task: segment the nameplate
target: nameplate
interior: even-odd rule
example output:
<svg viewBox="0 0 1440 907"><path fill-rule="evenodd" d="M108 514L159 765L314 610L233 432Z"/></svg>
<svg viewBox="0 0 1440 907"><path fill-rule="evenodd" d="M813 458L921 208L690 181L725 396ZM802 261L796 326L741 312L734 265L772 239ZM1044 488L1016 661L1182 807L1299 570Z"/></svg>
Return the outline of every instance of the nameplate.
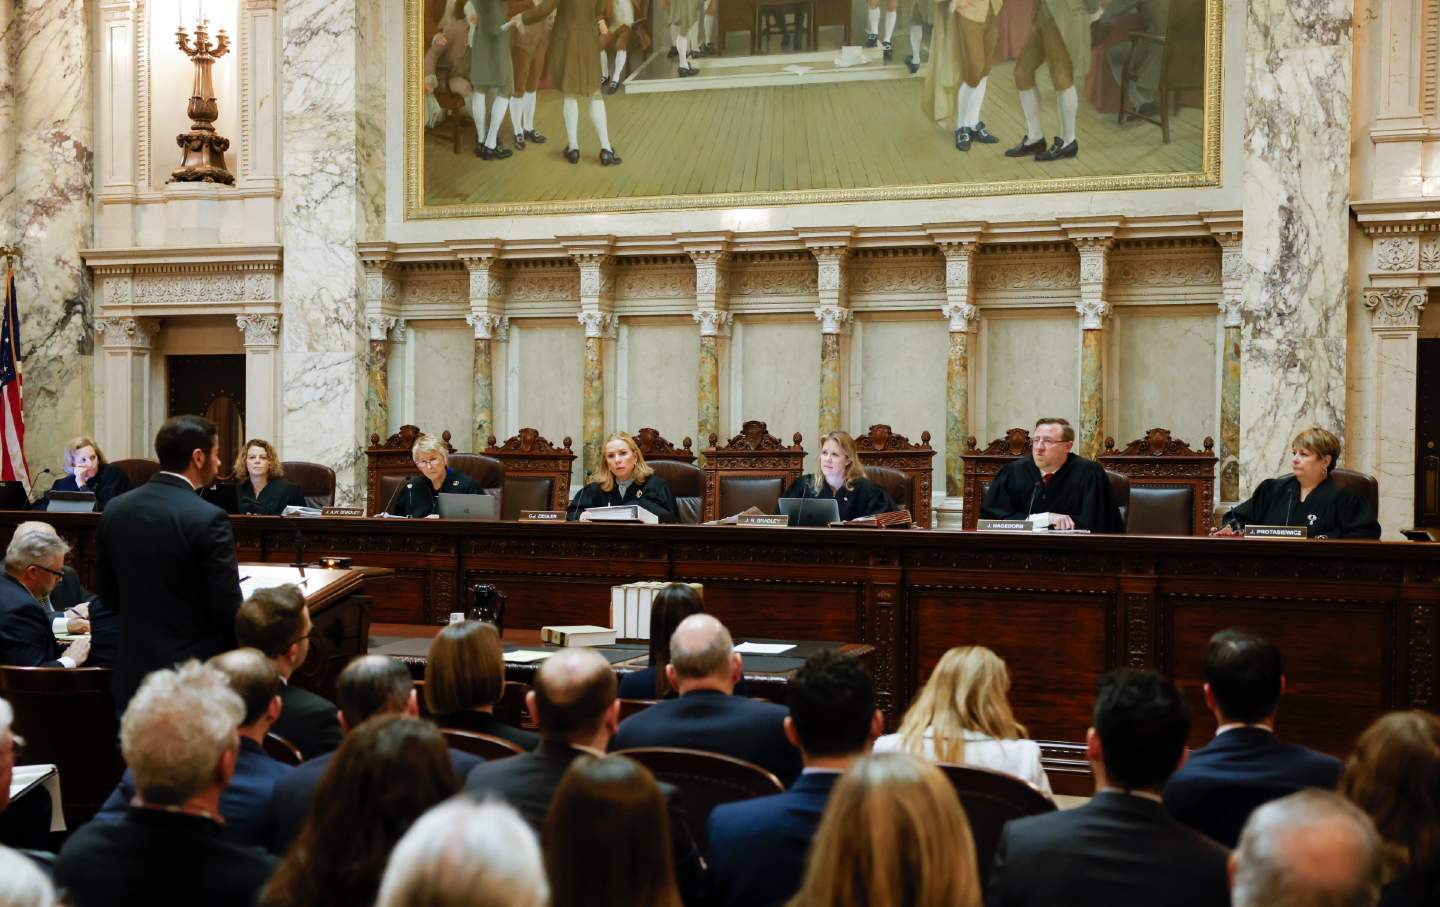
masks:
<svg viewBox="0 0 1440 907"><path fill-rule="evenodd" d="M1034 528L1033 522L1029 520L980 519L977 522L977 531L1020 532L1031 532Z"/></svg>
<svg viewBox="0 0 1440 907"><path fill-rule="evenodd" d="M1249 525L1244 528L1243 535L1248 538L1262 538L1303 539L1308 537L1308 527L1275 525Z"/></svg>
<svg viewBox="0 0 1440 907"><path fill-rule="evenodd" d="M321 510L321 517L365 517L365 512L364 508L352 507L323 507Z"/></svg>
<svg viewBox="0 0 1440 907"><path fill-rule="evenodd" d="M789 527L789 517L783 514L738 514L735 525L744 526Z"/></svg>
<svg viewBox="0 0 1440 907"><path fill-rule="evenodd" d="M561 510L522 510L519 519L522 522L564 522L566 518L566 512Z"/></svg>

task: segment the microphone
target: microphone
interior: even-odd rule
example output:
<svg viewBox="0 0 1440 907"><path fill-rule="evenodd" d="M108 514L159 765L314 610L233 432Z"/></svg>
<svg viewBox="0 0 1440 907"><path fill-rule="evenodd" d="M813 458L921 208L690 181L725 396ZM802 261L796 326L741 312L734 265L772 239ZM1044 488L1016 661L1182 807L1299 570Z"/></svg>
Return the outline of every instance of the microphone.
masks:
<svg viewBox="0 0 1440 907"><path fill-rule="evenodd" d="M1025 513L1027 517L1034 512L1034 503L1041 489L1041 484L1037 484L1033 488L1031 497Z"/></svg>
<svg viewBox="0 0 1440 907"><path fill-rule="evenodd" d="M45 475L55 475L50 468L43 468L40 472L36 473L31 482L31 489L27 496L27 509L32 508L38 499L33 496L36 490L36 481L41 477Z"/></svg>
<svg viewBox="0 0 1440 907"><path fill-rule="evenodd" d="M380 514L389 515L392 507L399 496L401 490L408 490L408 483L403 481L396 486L389 498L379 512Z"/></svg>
<svg viewBox="0 0 1440 907"><path fill-rule="evenodd" d="M1287 496L1287 511L1284 525L1288 527L1290 524L1290 520L1291 514L1298 492L1293 492Z"/></svg>
<svg viewBox="0 0 1440 907"><path fill-rule="evenodd" d="M1238 532L1242 530L1241 526L1238 519L1235 515L1235 509L1232 507L1223 515L1221 523L1223 527L1227 527L1234 531Z"/></svg>
<svg viewBox="0 0 1440 907"><path fill-rule="evenodd" d="M303 535L297 518L293 516L285 516L282 511L282 516L290 523L294 531L295 561L290 566L298 568L302 581L305 579L305 565Z"/></svg>

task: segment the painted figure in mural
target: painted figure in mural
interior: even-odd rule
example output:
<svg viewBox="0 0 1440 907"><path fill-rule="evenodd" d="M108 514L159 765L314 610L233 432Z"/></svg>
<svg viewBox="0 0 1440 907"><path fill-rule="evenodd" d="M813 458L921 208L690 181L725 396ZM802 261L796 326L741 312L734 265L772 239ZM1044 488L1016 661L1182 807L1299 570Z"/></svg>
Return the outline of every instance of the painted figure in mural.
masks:
<svg viewBox="0 0 1440 907"><path fill-rule="evenodd" d="M667 12L673 46L677 54L678 75L682 77L698 75L699 70L690 64L690 33L698 25L701 9L701 0L661 0L661 7Z"/></svg>
<svg viewBox="0 0 1440 907"><path fill-rule="evenodd" d="M955 147L961 151L969 151L972 141L987 144L997 143L998 139L988 131L980 117L990 70L993 65L999 30L999 16L1004 0L952 0L950 7L957 17L956 25L960 42L960 77L956 97Z"/></svg>
<svg viewBox="0 0 1440 907"><path fill-rule="evenodd" d="M880 0L867 0L867 31L865 47L873 48L878 45L883 47L884 62L890 62L893 55L892 39L897 15L898 0L885 0L884 24L883 39L880 33Z"/></svg>
<svg viewBox="0 0 1440 907"><path fill-rule="evenodd" d="M635 28L635 14L632 0L599 0L597 7L597 16L606 23L606 30L600 40L600 64L602 88L608 94L614 94L620 88L620 81L624 75L630 41ZM610 51L614 51L613 72L611 65Z"/></svg>
<svg viewBox="0 0 1440 907"><path fill-rule="evenodd" d="M438 125L446 116L437 95L453 94L465 102L473 89L468 79L470 67L470 53L468 41L469 28L459 3L445 5L424 57L424 79L426 124L428 128ZM442 74L446 77L443 86L439 80ZM477 141L483 140L483 135L477 135Z"/></svg>
<svg viewBox="0 0 1440 907"><path fill-rule="evenodd" d="M921 64L922 43L926 29L933 29L935 18L935 0L910 0L909 15L909 33L911 53L906 58L905 62L911 73L917 73Z"/></svg>
<svg viewBox="0 0 1440 907"><path fill-rule="evenodd" d="M553 14L545 22L523 30L511 30L510 49L513 68L513 86L509 107L511 125L516 149L523 149L528 141L538 145L546 143L546 137L534 129L538 87L544 73L554 19ZM530 9L533 4L528 0L510 0L507 6L507 16L512 17Z"/></svg>
<svg viewBox="0 0 1440 907"><path fill-rule="evenodd" d="M1133 49L1138 77L1129 85L1128 107L1143 116L1159 116L1154 96L1158 86L1162 59L1161 46L1145 41L1119 41L1107 49L1107 61L1117 83L1123 84L1122 73ZM1141 32L1151 35L1163 36L1167 34L1170 0L1111 0L1095 25L1100 32L1108 31L1119 18L1133 11L1140 15L1142 22Z"/></svg>
<svg viewBox="0 0 1440 907"><path fill-rule="evenodd" d="M523 31L545 20L552 12L556 13L547 61L547 72L552 85L563 94L562 110L567 138L564 156L572 164L578 163L580 156L578 135L579 103L581 98L588 98L590 118L598 136L601 149L599 159L603 166L618 165L622 160L611 145L608 130L608 119L596 63L600 50L600 29L606 26L595 17L595 0L540 0L532 9L512 17L503 28L516 27Z"/></svg>
<svg viewBox="0 0 1440 907"><path fill-rule="evenodd" d="M1078 112L1078 89L1075 81L1083 78L1088 70L1091 55L1090 22L1100 7L1100 0L1039 0L1032 28L1015 66L1014 77L1026 123L1027 131L1018 144L1004 153L1010 157L1033 157L1037 162L1077 157L1076 121ZM1047 148L1040 118L1040 97L1035 85L1035 74L1041 64L1047 65L1057 97L1060 131L1053 144Z"/></svg>
<svg viewBox="0 0 1440 907"><path fill-rule="evenodd" d="M506 32L505 0L466 0L464 7L465 16L470 28L470 80L475 92L471 95L471 109L479 138L475 154L485 160L506 159L514 153L500 145L499 135L514 89L514 71L510 49L510 39ZM485 128L487 109L489 113L488 129Z"/></svg>

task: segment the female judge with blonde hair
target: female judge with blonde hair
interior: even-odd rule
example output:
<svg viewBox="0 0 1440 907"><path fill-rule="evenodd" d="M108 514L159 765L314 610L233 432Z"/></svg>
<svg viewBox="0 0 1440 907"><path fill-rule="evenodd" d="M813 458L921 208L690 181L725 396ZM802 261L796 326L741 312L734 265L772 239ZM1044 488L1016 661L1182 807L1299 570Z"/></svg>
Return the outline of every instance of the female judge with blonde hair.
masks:
<svg viewBox="0 0 1440 907"><path fill-rule="evenodd" d="M129 478L124 471L108 463L103 453L95 442L89 437L79 436L66 443L63 455L63 468L66 475L56 481L50 490L71 492L86 491L93 493L96 499L95 511L102 511L110 499L130 489ZM35 509L46 509L40 505Z"/></svg>
<svg viewBox="0 0 1440 907"><path fill-rule="evenodd" d="M448 467L448 447L443 438L421 433L412 447L412 458L420 471L419 475L407 477L403 486L395 492L387 511L391 515L415 518L439 517L439 493L464 494L486 494L484 488L470 476Z"/></svg>
<svg viewBox="0 0 1440 907"><path fill-rule="evenodd" d="M919 696L906 713L898 732L880 737L874 747L876 752L903 751L937 762L968 765L1005 772L1029 782L1049 798L1053 793L1041 764L1038 743L1025 738L1026 728L1015 719L1007 698L1010 682L1006 665L993 651L980 645L950 648L941 658Z"/></svg>
<svg viewBox="0 0 1440 907"><path fill-rule="evenodd" d="M603 447L603 459L591 475L588 483L577 494L567 510L567 520L581 520L585 510L597 507L635 504L654 514L662 524L678 522L676 500L667 483L647 465L635 439L626 432L616 432L607 438Z"/></svg>
<svg viewBox="0 0 1440 907"><path fill-rule="evenodd" d="M833 431L823 437L818 460L820 468L819 475L807 474L794 482L785 492L785 497L833 498L837 503L841 521L896 510L895 503L884 490L867 478L853 439L847 432Z"/></svg>

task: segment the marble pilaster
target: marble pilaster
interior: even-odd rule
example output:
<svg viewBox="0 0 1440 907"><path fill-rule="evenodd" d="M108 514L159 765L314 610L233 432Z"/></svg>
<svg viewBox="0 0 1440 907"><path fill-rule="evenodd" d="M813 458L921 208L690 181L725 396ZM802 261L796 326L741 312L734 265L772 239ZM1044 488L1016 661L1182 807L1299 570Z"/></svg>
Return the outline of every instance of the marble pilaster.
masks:
<svg viewBox="0 0 1440 907"><path fill-rule="evenodd" d="M241 314L236 317L236 326L242 332L246 359L245 366L246 398L245 426L247 436L268 439L274 437L279 426L282 400L279 343L280 316L265 314Z"/></svg>
<svg viewBox="0 0 1440 907"><path fill-rule="evenodd" d="M1365 288L1363 295L1364 304L1370 311L1375 344L1375 388L1371 421L1374 426L1375 446L1371 456L1372 470L1380 486L1379 519L1385 538L1401 539L1398 530L1413 525L1415 513L1413 495L1416 459L1417 339L1420 319L1426 300L1426 290L1418 287Z"/></svg>
<svg viewBox="0 0 1440 907"><path fill-rule="evenodd" d="M604 344L615 339L618 321L614 314L591 309L582 311L578 317L585 330L584 371L584 392L582 402L582 428L584 436L584 455L582 466L585 475L591 475L603 460L603 440L605 436L604 414L605 362L606 358Z"/></svg>
<svg viewBox="0 0 1440 907"><path fill-rule="evenodd" d="M472 312L466 316L466 321L473 329L472 451L482 451L487 445L490 437L496 434L494 418L493 343L508 337L508 317Z"/></svg>
<svg viewBox="0 0 1440 907"><path fill-rule="evenodd" d="M1080 299L1077 304L1081 331L1079 421L1077 428L1077 448L1080 455L1093 460L1102 452L1105 433L1105 377L1106 361L1105 324L1111 308L1105 297L1108 255L1111 241L1108 237L1085 237L1072 240L1080 254Z"/></svg>
<svg viewBox="0 0 1440 907"><path fill-rule="evenodd" d="M849 253L848 244L829 244L828 239L823 243L812 244L810 250L817 264L817 289L820 303L815 310L815 316L821 325L820 375L819 386L818 429L821 437L832 431L843 429L844 366L841 345L841 335L848 332L851 319L848 295L849 285L847 267Z"/></svg>
<svg viewBox="0 0 1440 907"><path fill-rule="evenodd" d="M1221 247L1221 271L1222 287L1220 304L1224 331L1221 364L1219 479L1218 495L1221 502L1232 503L1241 500L1239 472L1241 377L1241 359L1245 264L1242 237L1237 233L1225 233L1215 235Z"/></svg>
<svg viewBox="0 0 1440 907"><path fill-rule="evenodd" d="M366 323L369 337L366 380L365 431L368 441L378 438L382 443L389 435L389 418L392 399L389 374L390 336L401 321L396 316L367 316Z"/></svg>
<svg viewBox="0 0 1440 907"><path fill-rule="evenodd" d="M971 337L978 319L978 310L974 304L974 284L978 243L971 241L940 244L946 261L945 280L946 301L941 310L948 323L949 337L947 360L945 475L945 493L948 498L957 499L963 496L964 466L962 456L970 431L969 366Z"/></svg>
<svg viewBox="0 0 1440 907"><path fill-rule="evenodd" d="M1344 138L1351 116L1353 0L1253 0L1246 4L1245 119L1243 134L1243 242L1246 267L1242 332L1239 479L1241 493L1286 470L1290 440L1297 430L1314 424L1342 433L1346 423L1348 248L1351 143Z"/></svg>
<svg viewBox="0 0 1440 907"><path fill-rule="evenodd" d="M109 459L154 458L150 420L150 371L153 340L159 329L159 321L154 319L124 317L95 319L95 330L99 336L100 347L99 380L107 390L103 402L104 409L96 420L96 440L106 452Z"/></svg>
<svg viewBox="0 0 1440 907"><path fill-rule="evenodd" d="M721 437L720 378L724 342L729 336L733 319L728 310L730 290L729 257L723 241L686 249L696 269L696 309L692 317L699 326L699 367L697 385L697 446L702 452L711 434ZM697 461L703 466L703 452Z"/></svg>

